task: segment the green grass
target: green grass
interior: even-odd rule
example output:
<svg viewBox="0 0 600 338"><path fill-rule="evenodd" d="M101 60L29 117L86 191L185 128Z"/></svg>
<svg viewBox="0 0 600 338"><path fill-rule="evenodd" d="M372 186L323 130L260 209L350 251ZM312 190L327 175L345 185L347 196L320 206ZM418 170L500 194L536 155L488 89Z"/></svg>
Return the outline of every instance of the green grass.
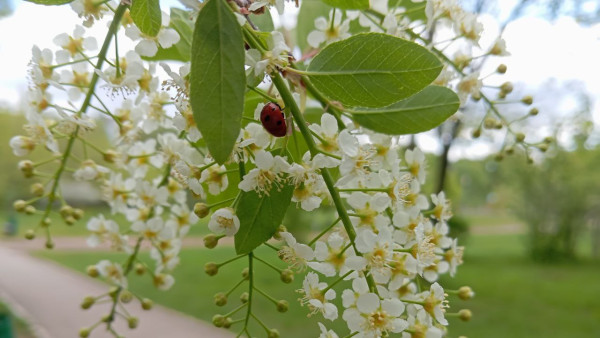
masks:
<svg viewBox="0 0 600 338"><path fill-rule="evenodd" d="M476 298L466 302L450 297L451 311L469 307L473 312L473 319L466 323L451 318L449 337L464 335L468 337L600 337L600 263L587 261L558 265L538 265L525 258L524 237L517 235L497 236L471 236L466 244L465 264L461 266L455 278L444 278L441 284L450 289L469 284L476 292ZM233 255L233 248L218 248L212 251L204 249L184 249L181 256L182 263L175 273L176 283L172 290L165 292L155 291L147 277L133 277L130 284L134 292L151 298L157 302L205 320L210 320L213 314L226 312L238 305L237 291L224 310L212 305L212 296L217 292L226 290L238 281L241 269L246 265L245 258L223 268L216 277L209 277L203 273L203 265L208 261L220 262ZM316 317L306 322L306 309L299 306L291 292L300 287L301 281L297 280L291 285L281 283L274 272L257 261L256 275L257 285L277 298L286 298L290 303L290 311L284 314L276 313L273 305L257 294L258 302L254 306L259 310L260 316L268 325L276 328L287 337L317 337ZM41 255L81 271L104 257L119 258L119 254L108 254L95 252L77 253L45 252ZM258 250L257 255L281 266L270 249ZM342 320L338 319L332 325L341 336L347 334ZM254 327L252 332L262 335L258 328Z"/></svg>
<svg viewBox="0 0 600 338"><path fill-rule="evenodd" d="M470 227L481 226L496 226L503 225L522 224L523 222L515 216L510 213L509 211L501 209L479 208L475 209L471 209L465 210L461 213L458 213L458 215L466 219Z"/></svg>

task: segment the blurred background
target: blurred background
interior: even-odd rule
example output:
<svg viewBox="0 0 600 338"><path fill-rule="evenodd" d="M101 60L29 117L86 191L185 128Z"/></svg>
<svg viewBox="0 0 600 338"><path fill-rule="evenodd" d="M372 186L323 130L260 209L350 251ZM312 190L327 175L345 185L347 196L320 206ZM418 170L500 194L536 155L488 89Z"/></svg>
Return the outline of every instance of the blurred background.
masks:
<svg viewBox="0 0 600 338"><path fill-rule="evenodd" d="M555 140L545 153L537 152L528 158L519 150L509 151L502 146L503 135L491 133L474 140L472 136L476 123L467 119L450 121L433 131L402 140L406 146L417 145L426 151L429 173L425 192L432 193L443 189L452 201L455 215L450 221L451 231L466 248L464 262L455 278L445 277L442 284L451 289L469 284L477 294L473 300L451 304L474 311L471 322L451 321L449 337L600 337L600 158L600 103L600 5L598 1L572 0L472 0L460 2L466 9L480 14L487 34L495 38L501 31L511 55L482 66L482 74L489 73L502 61L509 69L497 82L511 81L514 87L512 95L517 101L525 95L531 95L539 114L519 125L520 131L533 139L551 137ZM38 222L37 218L12 212L12 201L28 198L30 182L17 170L18 158L13 155L8 143L10 138L20 132L24 119L19 115L20 98L26 87L27 65L32 44L49 47L54 36L64 31L71 31L78 18L67 8L49 8L18 1L0 0L0 152L0 245L24 251L42 260L51 260L80 272L105 257L118 258L119 254L85 249L86 219L105 210L94 187L66 181L62 184L71 205L86 209L86 218L70 228L57 219L53 232L56 247L53 251L43 250L43 241L24 242L23 233ZM145 279L131 282L133 291L166 306L207 321L220 309L212 304L212 296L221 289L218 282L237 278L240 268L233 266L210 280L201 269L206 261L219 261L231 256L232 248L221 247L209 252L198 242L182 251L182 264L175 272L176 284L169 292L159 292ZM283 315L276 313L265 300L265 321L278 324L280 332L296 332L286 337L317 336L306 329L305 312L289 294L290 286L264 276L263 286L291 303L290 311ZM330 216L327 212L309 214L292 208L285 223L294 231L306 235L324 226ZM12 317L11 330L21 337L34 337L27 319L0 303L0 338L8 318ZM283 28L293 29L298 11L291 4ZM501 109L509 117L520 109L518 103L502 105ZM198 238L208 232L202 221L189 235ZM98 127L94 144L108 144L108 137ZM461 113L478 119L473 106L466 105ZM33 152L32 160L43 160L43 155ZM56 25L55 14L66 18ZM339 318L332 327L344 327ZM296 280L292 289L299 289L301 281Z"/></svg>

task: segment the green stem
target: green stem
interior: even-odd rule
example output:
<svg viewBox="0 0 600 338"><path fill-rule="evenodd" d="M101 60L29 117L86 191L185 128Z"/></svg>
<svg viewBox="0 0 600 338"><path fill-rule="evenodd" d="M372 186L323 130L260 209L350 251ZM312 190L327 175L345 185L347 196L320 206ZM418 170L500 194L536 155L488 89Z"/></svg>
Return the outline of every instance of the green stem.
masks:
<svg viewBox="0 0 600 338"><path fill-rule="evenodd" d="M311 246L319 239L333 228L341 219L338 217L331 225L326 228L308 243L309 246Z"/></svg>
<svg viewBox="0 0 600 338"><path fill-rule="evenodd" d="M246 331L248 327L248 324L251 313L251 309L253 293L254 288L253 277L254 277L253 272L253 252L248 253L248 260L249 258L248 265L249 272L248 277L249 284L248 295L248 300L247 302L248 306L246 315L244 323L244 327L242 331Z"/></svg>
<svg viewBox="0 0 600 338"><path fill-rule="evenodd" d="M282 273L282 269L280 269L268 262L255 256L254 258L259 261L268 266L279 273Z"/></svg>

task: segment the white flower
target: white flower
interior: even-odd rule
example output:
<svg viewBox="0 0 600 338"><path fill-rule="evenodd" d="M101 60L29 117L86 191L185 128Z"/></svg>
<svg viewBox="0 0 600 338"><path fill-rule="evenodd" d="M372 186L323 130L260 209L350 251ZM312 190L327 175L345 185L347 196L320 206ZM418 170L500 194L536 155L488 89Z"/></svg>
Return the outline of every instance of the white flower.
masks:
<svg viewBox="0 0 600 338"><path fill-rule="evenodd" d="M352 216L351 219L354 225L359 228L362 227L369 227L374 230L380 227L390 224L389 218L386 215L382 214L391 204L391 199L386 193L380 192L370 195L363 192L352 192L346 199L348 203L354 210L354 214L358 216Z"/></svg>
<svg viewBox="0 0 600 338"><path fill-rule="evenodd" d="M156 287L161 290L168 290L171 288L175 281L174 277L172 275L161 273L159 268L154 274L153 277L153 282L155 286Z"/></svg>
<svg viewBox="0 0 600 338"><path fill-rule="evenodd" d="M335 299L336 295L335 291L331 289L326 290L328 291L322 292L327 288L327 284L323 282L319 283L319 279L317 274L313 272L309 272L306 276L303 282L303 288L297 291L302 294L301 304L309 307L310 312L309 316L316 313L323 313L324 318L334 321L338 316L338 309L334 304L329 301Z"/></svg>
<svg viewBox="0 0 600 338"><path fill-rule="evenodd" d="M457 92L462 104L465 103L469 95L478 95L480 92L482 85L483 87L483 82L479 78L479 72L474 72L462 78L461 80L457 85Z"/></svg>
<svg viewBox="0 0 600 338"><path fill-rule="evenodd" d="M255 163L257 167L251 170L244 176L238 187L242 190L247 192L253 190L260 194L264 194L268 195L274 184L277 188L282 183L283 179L281 175L288 170L289 165L285 159L279 156L274 156L269 152L261 150L255 154Z"/></svg>
<svg viewBox="0 0 600 338"><path fill-rule="evenodd" d="M405 155L405 160L410 174L420 182L418 183L424 184L426 176L426 167L425 156L423 152L418 148L413 149L415 150L406 150Z"/></svg>
<svg viewBox="0 0 600 338"><path fill-rule="evenodd" d="M249 67L246 71L247 74L253 74L255 76L259 76L263 77L265 72L271 73L279 68L284 67L288 65L288 53L290 49L286 44L282 33L274 30L267 41L268 46L266 47L269 49L262 54L257 50L251 49L246 52L245 62Z"/></svg>
<svg viewBox="0 0 600 338"><path fill-rule="evenodd" d="M133 25L128 26L125 31L125 34L134 41L141 39L141 41L135 46L135 51L142 56L152 57L157 53L159 44L161 48L167 49L180 41L180 37L176 30L168 28L169 22L169 16L162 12L162 26L156 37L147 36L142 33L137 26Z"/></svg>
<svg viewBox="0 0 600 338"><path fill-rule="evenodd" d="M82 26L76 25L72 35L66 33L62 33L56 36L53 40L53 42L64 49L56 52L56 54L58 63L63 63L67 62L71 59L81 59L84 57L82 53L86 51L92 51L97 49L97 43L95 37L83 37L85 30Z"/></svg>
<svg viewBox="0 0 600 338"><path fill-rule="evenodd" d="M431 316L442 325L448 325L448 323L444 316L444 310L447 306L447 302L445 299L445 294L443 289L437 282L431 285L430 291L425 291L422 295L424 303L423 307L427 313Z"/></svg>
<svg viewBox="0 0 600 338"><path fill-rule="evenodd" d="M70 3L71 8L80 16L78 17L83 17L86 21L82 24L87 27L91 27L96 19L97 20L102 18L104 13L111 11L107 5L111 5L111 8L115 8L117 4L110 0L107 4L101 2L99 3L94 0L75 0Z"/></svg>
<svg viewBox="0 0 600 338"><path fill-rule="evenodd" d="M340 276L345 275L349 270L361 271L366 267L367 263L366 259L360 256L356 256L352 250L346 250L345 248L348 243L337 231L328 236L327 243L318 240L315 244L315 257L319 262L309 262L308 266L328 277L335 276L338 272Z"/></svg>
<svg viewBox="0 0 600 338"><path fill-rule="evenodd" d="M230 208L221 208L216 211L212 214L211 218L208 224L209 229L215 233L220 234L224 234L227 236L232 236L236 234L239 230L240 224L239 218L235 215L234 210Z"/></svg>
<svg viewBox="0 0 600 338"><path fill-rule="evenodd" d="M247 9L250 11L255 11L266 6L272 6L274 5L276 7L279 14L282 15L284 11L284 7L285 5L284 0L258 0L251 4L249 8Z"/></svg>
<svg viewBox="0 0 600 338"><path fill-rule="evenodd" d="M320 329L321 332L318 338L339 338L339 336L332 330L327 330L327 329L323 324L319 322L318 325Z"/></svg>
<svg viewBox="0 0 600 338"><path fill-rule="evenodd" d="M314 258L314 252L309 246L304 244L298 243L292 234L288 232L280 232L280 236L286 241L286 245L282 247L278 253L279 257L293 268L297 269L299 271L303 271L306 267L308 262Z"/></svg>
<svg viewBox="0 0 600 338"><path fill-rule="evenodd" d="M506 44L504 39L500 37L498 37L490 49L489 53L493 55L502 56L508 56L512 55L506 50Z"/></svg>
<svg viewBox="0 0 600 338"><path fill-rule="evenodd" d="M92 160L89 159L82 162L80 167L75 171L73 175L76 180L81 181L91 181L101 179L105 177L110 171L108 168L98 165Z"/></svg>
<svg viewBox="0 0 600 338"><path fill-rule="evenodd" d="M207 184L209 192L213 195L217 195L226 190L228 186L228 177L226 172L227 168L223 165L218 166L214 165L202 171L201 176L198 182Z"/></svg>
<svg viewBox="0 0 600 338"><path fill-rule="evenodd" d="M464 247L460 246L457 246L457 239L453 239L451 247L444 254L444 260L449 263L449 268L450 276L454 277L456 273L457 266L461 265L463 261L462 260L463 255Z"/></svg>
<svg viewBox="0 0 600 338"><path fill-rule="evenodd" d="M393 333L398 333L403 331L408 327L408 323L403 319L399 318L404 311L404 305L399 299L385 299L381 300L377 294L368 292L359 296L356 302L356 307L346 309L343 314L343 318L352 332L357 331L361 333L363 337L370 337L374 338L379 337Z"/></svg>
<svg viewBox="0 0 600 338"><path fill-rule="evenodd" d="M321 117L321 124L312 124L308 127L320 137L315 140L317 142L317 146L322 150L332 153L336 153L338 150L338 124L336 118L332 115L328 113L324 113Z"/></svg>
<svg viewBox="0 0 600 338"><path fill-rule="evenodd" d="M112 282L124 288L127 288L127 281L126 277L123 273L123 270L120 264L115 263L108 260L101 260L96 266L97 269L101 276L105 277Z"/></svg>
<svg viewBox="0 0 600 338"><path fill-rule="evenodd" d="M317 29L310 32L307 38L308 44L314 48L318 48L323 42L329 43L347 38L351 36L349 32L350 24L350 20L347 19L342 22L342 11L335 11L331 10L329 14L329 19L322 17L315 18L315 26Z"/></svg>
<svg viewBox="0 0 600 338"><path fill-rule="evenodd" d="M10 146L12 148L14 156L25 156L29 154L35 147L36 143L29 137L19 135L11 138L9 142Z"/></svg>
<svg viewBox="0 0 600 338"><path fill-rule="evenodd" d="M157 239L159 234L164 228L164 221L159 217L154 217L149 220L145 222L141 221L134 222L131 227L131 230L136 232L148 239L152 241Z"/></svg>

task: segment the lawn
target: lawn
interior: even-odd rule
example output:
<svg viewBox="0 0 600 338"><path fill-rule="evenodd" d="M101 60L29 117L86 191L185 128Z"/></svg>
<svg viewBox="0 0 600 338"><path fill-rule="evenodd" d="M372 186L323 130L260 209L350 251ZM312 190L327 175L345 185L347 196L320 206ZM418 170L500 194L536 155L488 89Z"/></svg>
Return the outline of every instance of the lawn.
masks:
<svg viewBox="0 0 600 338"><path fill-rule="evenodd" d="M447 288L456 288L462 285L469 285L476 291L476 298L466 302L451 298L452 311L467 307L473 311L473 320L467 323L451 320L449 336L488 337L600 337L600 263L583 260L575 263L556 265L538 265L525 258L523 238L517 235L471 236L468 240L464 265L460 268L456 278L444 278L443 283ZM182 252L182 265L175 271L176 283L172 290L165 292L155 291L147 278L134 277L131 283L134 292L153 299L157 302L205 320L210 320L213 314L225 312L239 304L236 296L231 298L226 311L212 304L212 294L226 290L237 281L246 262L238 261L225 267L214 277L209 277L203 273L203 264L208 261L222 261L233 255L233 248L219 248L211 251L204 249L187 249ZM297 280L291 285L281 284L272 270L257 262L257 285L278 299L284 296L290 303L290 311L282 315L274 311L274 306L258 294L260 315L268 325L287 333L284 337L317 337L315 319L310 319L311 323L306 323L306 309L298 306L289 290L299 289L301 281ZM74 253L49 252L45 251L39 254L81 271L88 265L96 262L107 255L95 252ZM257 255L281 266L270 249L258 250ZM348 333L343 329L344 323L339 319L332 324L341 336ZM261 332L255 327L253 332Z"/></svg>
<svg viewBox="0 0 600 338"><path fill-rule="evenodd" d="M34 335L30 328L29 324L22 319L14 315L9 307L5 304L0 301L0 337L4 338L6 333L8 333L8 328L9 326L11 331L15 338L33 338Z"/></svg>

